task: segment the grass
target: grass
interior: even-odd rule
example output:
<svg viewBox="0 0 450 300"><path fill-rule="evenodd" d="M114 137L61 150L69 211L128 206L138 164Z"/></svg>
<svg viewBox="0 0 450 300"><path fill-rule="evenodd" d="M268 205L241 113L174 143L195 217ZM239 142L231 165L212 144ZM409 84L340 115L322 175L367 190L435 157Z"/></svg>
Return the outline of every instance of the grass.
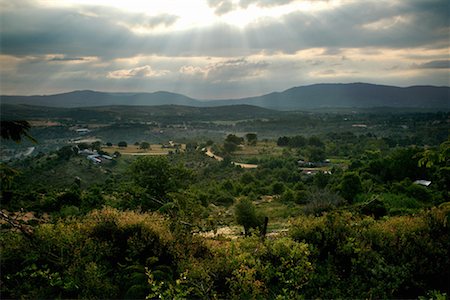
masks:
<svg viewBox="0 0 450 300"><path fill-rule="evenodd" d="M246 144L239 147L237 151L233 152L232 160L237 162L252 163L252 159L263 159L271 157L277 157L281 156L284 148L277 146L276 142L271 141L265 142L267 141L259 141L255 146Z"/></svg>
<svg viewBox="0 0 450 300"><path fill-rule="evenodd" d="M296 217L302 213L302 208L300 205L292 204L287 204L283 203L275 198L273 201L267 202L261 202L256 204L256 208L260 213L269 218L269 224L282 223L284 224L290 217Z"/></svg>
<svg viewBox="0 0 450 300"><path fill-rule="evenodd" d="M130 145L126 147L120 147L116 146L108 147L102 147L102 150L109 153L119 152L123 155L168 155L170 151L171 152L173 152L177 149L173 148L163 148L163 146L159 144L152 144L149 149L143 149L138 146L134 145ZM181 150L184 150L186 147L185 143L181 145Z"/></svg>

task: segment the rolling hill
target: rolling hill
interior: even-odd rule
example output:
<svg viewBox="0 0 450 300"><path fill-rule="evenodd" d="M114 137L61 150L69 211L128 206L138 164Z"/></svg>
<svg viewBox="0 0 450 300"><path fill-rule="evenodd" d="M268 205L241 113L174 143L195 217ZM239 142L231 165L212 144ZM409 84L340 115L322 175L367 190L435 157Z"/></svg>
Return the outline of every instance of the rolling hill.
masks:
<svg viewBox="0 0 450 300"><path fill-rule="evenodd" d="M26 120L35 119L46 119L50 118L59 119L74 119L80 121L96 121L111 122L119 120L132 120L139 121L151 119L155 121L166 121L170 120L183 121L239 120L270 117L283 113L274 110L248 105L234 105L210 107L197 107L177 105L137 106L125 105L101 106L93 107L71 108L54 107L36 106L20 104L1 104L1 120L12 119L22 119Z"/></svg>
<svg viewBox="0 0 450 300"><path fill-rule="evenodd" d="M38 106L60 107L64 107L68 108L73 107L88 107L99 106L122 105L131 105L135 106L144 105L160 105L171 104L191 106L200 106L200 101L188 97L183 95L163 91L151 93L111 93L99 92L87 90L51 95L25 96L0 96L0 100L2 104L24 104Z"/></svg>
<svg viewBox="0 0 450 300"><path fill-rule="evenodd" d="M361 83L355 83L353 84L319 84L292 88L280 93L276 92L257 97L253 97L234 100L221 100L216 103L220 105L229 104L249 104L269 108L282 110L299 109L308 109L332 107L338 108L347 107L356 107L360 108L377 107L393 107L435 108L450 109L450 87L422 86L414 86L405 88Z"/></svg>
<svg viewBox="0 0 450 300"><path fill-rule="evenodd" d="M450 87L423 86L401 87L378 85L363 83L354 83L350 84L318 84L291 88L282 92L275 92L261 96L236 99L215 100L203 101L195 99L179 94L166 92L144 93L109 93L90 91L77 91L60 94L44 96L0 96L1 104L23 104L54 107L83 107L121 105L134 105L149 106L173 104L186 106L201 107L236 105L245 104L280 110L293 110L327 108L341 108L350 107L359 108L382 107L405 108L432 108L450 110Z"/></svg>

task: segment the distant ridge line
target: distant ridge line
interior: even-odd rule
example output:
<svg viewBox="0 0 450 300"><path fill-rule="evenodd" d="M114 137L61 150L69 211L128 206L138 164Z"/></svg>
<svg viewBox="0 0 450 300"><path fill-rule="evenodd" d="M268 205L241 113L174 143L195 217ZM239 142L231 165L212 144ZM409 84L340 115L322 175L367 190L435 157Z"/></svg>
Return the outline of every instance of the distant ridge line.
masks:
<svg viewBox="0 0 450 300"><path fill-rule="evenodd" d="M407 87L401 87L355 82L357 83L321 83L304 86L293 87L281 92L273 92L259 96L236 99L208 100L200 100L183 95L166 91L159 91L150 93L140 92L102 92L90 90L78 90L59 94L26 96L6 95L0 96L0 104L23 104L54 107L63 107L67 108L118 105L139 105L150 106L171 104L198 107L233 105L245 104L280 110L303 109L314 109L324 107L348 108L352 107L359 108L379 107L432 108L450 109L450 87L446 86L418 85Z"/></svg>

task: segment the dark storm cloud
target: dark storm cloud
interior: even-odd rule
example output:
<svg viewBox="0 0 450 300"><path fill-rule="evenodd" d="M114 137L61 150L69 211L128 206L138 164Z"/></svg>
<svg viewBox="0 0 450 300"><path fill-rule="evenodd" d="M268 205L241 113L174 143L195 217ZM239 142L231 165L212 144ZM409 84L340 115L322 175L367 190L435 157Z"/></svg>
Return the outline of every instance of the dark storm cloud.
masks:
<svg viewBox="0 0 450 300"><path fill-rule="evenodd" d="M62 61L60 62L69 61L84 61L85 59L81 57L54 57L47 60L50 61L57 61L55 62Z"/></svg>
<svg viewBox="0 0 450 300"><path fill-rule="evenodd" d="M251 5L254 5L262 7L266 7L283 5L288 4L292 2L294 2L297 0L240 0L239 3L240 6L244 8L246 8ZM321 0L317 0L315 1L319 1Z"/></svg>
<svg viewBox="0 0 450 300"><path fill-rule="evenodd" d="M166 14L150 17L143 14L124 14L117 10L90 6L89 10L73 11L68 9L56 8L23 7L15 10L7 10L0 12L2 45L1 53L20 56L27 55L37 55L58 53L70 56L88 56L92 55L106 58L128 56L141 52L161 52L158 45L154 45L154 41L164 42L155 36L148 42L141 36L134 34L127 26L131 27L136 26L146 28L153 28L159 26L169 26L177 21L178 17ZM148 47L149 43L155 46Z"/></svg>
<svg viewBox="0 0 450 300"><path fill-rule="evenodd" d="M443 1L428 1L430 6L417 9L411 4L395 3L391 5L381 2L358 2L342 6L332 10L327 10L313 15L301 12L295 12L286 16L278 24L270 22L251 29L250 36L255 37L257 31L264 32L266 36L275 37L265 42L265 47L274 48L278 45L283 45L283 50L289 52L300 48L323 47L334 49L339 48L366 47L379 47L396 48L426 46L431 46L438 43L448 44L448 16L446 10L434 8L433 3L442 4Z"/></svg>
<svg viewBox="0 0 450 300"><path fill-rule="evenodd" d="M432 61L421 64L415 65L413 67L421 69L450 69L450 60L440 60L436 61Z"/></svg>
<svg viewBox="0 0 450 300"><path fill-rule="evenodd" d="M413 1L396 2L357 2L343 5L334 9L319 11L313 14L298 11L277 19L265 19L253 23L242 30L230 25L213 25L209 27L149 34L137 34L129 29L134 26L148 27L169 26L178 20L176 16L166 15L151 17L140 14L124 14L112 9L92 9L93 15L79 11L33 7L5 10L0 13L2 45L1 53L13 55L35 55L52 53L63 54L69 57L96 56L105 58L128 57L140 54L155 54L172 56L191 55L204 55L241 56L262 51L290 53L313 47L324 47L330 49L330 54L340 48L363 47L384 47L391 48L414 47L448 47L449 29L448 6L446 1ZM209 0L219 9L225 1Z"/></svg>

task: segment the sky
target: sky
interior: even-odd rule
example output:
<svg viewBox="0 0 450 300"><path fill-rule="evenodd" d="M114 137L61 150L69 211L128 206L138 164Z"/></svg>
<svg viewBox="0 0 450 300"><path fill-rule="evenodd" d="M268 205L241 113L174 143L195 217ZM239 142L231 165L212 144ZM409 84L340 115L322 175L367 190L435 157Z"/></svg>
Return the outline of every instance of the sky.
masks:
<svg viewBox="0 0 450 300"><path fill-rule="evenodd" d="M29 95L50 94L79 90L92 90L110 92L153 92L162 90L179 93L198 99L225 99L260 95L293 87L319 83L341 83L362 82L400 86L423 85L450 86L450 0L316 0L312 1L276 0L0 0L0 95Z"/></svg>

